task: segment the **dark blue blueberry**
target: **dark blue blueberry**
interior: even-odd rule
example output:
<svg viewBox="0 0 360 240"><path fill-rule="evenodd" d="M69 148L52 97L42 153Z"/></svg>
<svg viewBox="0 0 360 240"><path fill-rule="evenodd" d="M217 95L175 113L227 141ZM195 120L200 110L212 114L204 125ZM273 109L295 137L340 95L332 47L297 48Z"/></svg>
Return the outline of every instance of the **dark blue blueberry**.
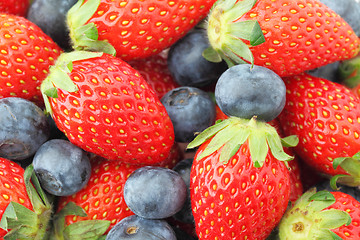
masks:
<svg viewBox="0 0 360 240"><path fill-rule="evenodd" d="M174 166L173 170L179 173L179 174L183 179L187 187L187 197L185 202L181 210L172 216L176 219L181 222L188 223L194 223L194 218L192 212L190 196L190 174L193 161L192 157L187 159L184 159L179 162Z"/></svg>
<svg viewBox="0 0 360 240"><path fill-rule="evenodd" d="M85 186L90 178L91 168L90 162L88 156L83 150L66 140L60 139L52 139L43 144L36 153L33 159L34 170L39 179L42 186L47 192L57 196L68 196L77 192Z"/></svg>
<svg viewBox="0 0 360 240"><path fill-rule="evenodd" d="M326 190L332 192L338 191L343 192L350 195L358 201L360 201L360 189L357 187L353 187L347 186L337 183L337 185L338 189L336 190L332 189L329 180L325 180L315 185L314 187L316 187L317 191Z"/></svg>
<svg viewBox="0 0 360 240"><path fill-rule="evenodd" d="M1 157L13 160L23 160L33 156L41 145L48 140L50 133L49 126L47 118L42 110L32 102L21 98L10 97L6 98L0 99L0 157Z"/></svg>
<svg viewBox="0 0 360 240"><path fill-rule="evenodd" d="M61 47L66 50L71 48L68 26L66 24L66 15L68 11L78 0L34 0L30 6L27 15L27 19L34 23L38 26L48 35Z"/></svg>
<svg viewBox="0 0 360 240"><path fill-rule="evenodd" d="M175 81L182 86L188 86L201 87L209 85L216 82L219 77L227 68L227 66L225 62L216 63L207 61L202 55L203 51L210 46L205 31L202 29L197 29L188 33L188 34L171 46L168 55L168 67Z"/></svg>
<svg viewBox="0 0 360 240"><path fill-rule="evenodd" d="M254 116L256 116L258 120L262 120L267 122L272 120L278 116L282 110L285 104L286 94L286 88L282 79L274 72L264 67L254 65L252 69L250 64L240 64L230 68L223 73L216 84L215 93L215 99L220 109L227 115L246 119L250 119Z"/></svg>
<svg viewBox="0 0 360 240"><path fill-rule="evenodd" d="M360 4L358 1L354 0L320 0L320 2L322 2L339 15L349 24L357 35L358 36L360 36Z"/></svg>
<svg viewBox="0 0 360 240"><path fill-rule="evenodd" d="M175 137L175 141L180 142L189 142L195 138L195 133L202 131L215 123L216 111L214 102L208 94L202 90L194 87L184 86L182 87L176 88L168 92L161 98L161 102L165 107L174 127Z"/></svg>
<svg viewBox="0 0 360 240"><path fill-rule="evenodd" d="M175 240L177 239L174 232L172 228L165 220L145 219L135 215L131 215L123 219L112 228L107 235L105 240Z"/></svg>
<svg viewBox="0 0 360 240"><path fill-rule="evenodd" d="M134 171L127 180L124 187L124 198L127 205L135 214L144 218L153 219L161 219L169 217L173 215L181 209L186 199L186 184L180 175L176 172L170 169L159 167L149 166L145 166Z"/></svg>
<svg viewBox="0 0 360 240"><path fill-rule="evenodd" d="M315 69L308 71L308 75L309 74L316 77L323 78L329 80L333 82L339 82L339 76L338 74L340 63L338 60L337 62L331 63Z"/></svg>

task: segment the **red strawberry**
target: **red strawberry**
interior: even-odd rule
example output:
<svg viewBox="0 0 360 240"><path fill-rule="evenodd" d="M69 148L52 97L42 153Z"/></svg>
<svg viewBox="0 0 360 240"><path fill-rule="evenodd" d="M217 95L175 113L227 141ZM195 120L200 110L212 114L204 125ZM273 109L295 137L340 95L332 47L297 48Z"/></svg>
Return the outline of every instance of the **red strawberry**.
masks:
<svg viewBox="0 0 360 240"><path fill-rule="evenodd" d="M27 193L23 175L24 175L24 171L22 167L16 163L12 161L2 158L0 158L0 215L0 219L1 219L5 210L11 201L13 201L21 204L28 209L32 209L32 205ZM4 237L7 232L0 228L0 237Z"/></svg>
<svg viewBox="0 0 360 240"><path fill-rule="evenodd" d="M61 209L70 202L73 202L84 209L87 214L87 217L71 216L66 217L66 224L70 224L86 220L94 219L109 220L111 223L108 230L121 220L126 217L134 214L126 205L123 195L123 190L125 182L130 174L141 166L135 165L131 165L114 161L110 161L97 157L92 160L92 172L87 186L74 195L66 197L61 197L59 201L59 208Z"/></svg>
<svg viewBox="0 0 360 240"><path fill-rule="evenodd" d="M104 51L113 54L116 50L116 55L127 61L137 58L143 58L160 52L174 43L183 36L201 20L205 17L216 0L191 0L167 1L159 0L137 1L109 1L105 0L91 1L86 1L82 0L73 6L68 15L68 23L70 30L70 35L73 41L75 49L82 50L87 50Z"/></svg>
<svg viewBox="0 0 360 240"><path fill-rule="evenodd" d="M42 84L42 92L50 96L48 101L47 108L51 113L58 128L63 131L71 142L87 151L94 153L108 159L126 161L126 162L152 165L161 162L168 157L174 142L174 130L165 108L151 88L135 69L120 59L108 54L76 51L62 54L46 80Z"/></svg>
<svg viewBox="0 0 360 240"><path fill-rule="evenodd" d="M325 79L314 77L307 74L303 74L296 76L284 79L287 89L287 101L282 113L278 116L285 134L297 135L299 138L299 144L293 149L297 154L302 159L310 166L322 173L331 176L339 174L344 174L340 180L345 184L356 186L360 184L360 163L359 159L356 155L360 150L360 100L349 89L344 86Z"/></svg>
<svg viewBox="0 0 360 240"><path fill-rule="evenodd" d="M49 71L49 67L54 64L56 59L61 53L61 48L48 36L38 27L23 17L7 14L0 14L0 90L0 98L11 97L18 97L30 100L43 107L43 101L40 89L40 84L46 77Z"/></svg>
<svg viewBox="0 0 360 240"><path fill-rule="evenodd" d="M297 74L339 60L349 59L357 55L359 48L359 39L349 25L337 14L318 0L296 0L292 1L284 0L244 0L240 1L224 0L216 3L209 15L208 24L208 37L213 48L218 54L214 56L214 51L208 50L214 60L219 61L221 56L231 65L246 61L271 69L281 76L287 76Z"/></svg>
<svg viewBox="0 0 360 240"><path fill-rule="evenodd" d="M278 160L288 160L292 158L284 153L281 146L281 141L275 129L268 124L253 119L249 120L232 117L212 126L196 137L193 142L189 144L190 148L201 144L195 156L191 172L191 181L190 186L191 200L196 227L196 231L200 239L265 239L280 220L287 207L290 194L289 172L284 162Z"/></svg>
<svg viewBox="0 0 360 240"><path fill-rule="evenodd" d="M360 217L360 203L351 196L345 193L339 192L318 191L317 194L314 188L306 192L296 203L293 207L286 212L279 225L279 235L280 239L343 239L352 240L359 239L360 235L360 229L359 225Z"/></svg>
<svg viewBox="0 0 360 240"><path fill-rule="evenodd" d="M30 0L7 0L5 1L1 1L0 4L0 11L1 13L5 13L17 15L25 17L29 6L30 4Z"/></svg>
<svg viewBox="0 0 360 240"><path fill-rule="evenodd" d="M144 59L140 59L129 62L129 64L141 74L147 82L152 88L160 99L169 91L180 86L174 81L172 76L169 71L167 64L167 59L159 54Z"/></svg>

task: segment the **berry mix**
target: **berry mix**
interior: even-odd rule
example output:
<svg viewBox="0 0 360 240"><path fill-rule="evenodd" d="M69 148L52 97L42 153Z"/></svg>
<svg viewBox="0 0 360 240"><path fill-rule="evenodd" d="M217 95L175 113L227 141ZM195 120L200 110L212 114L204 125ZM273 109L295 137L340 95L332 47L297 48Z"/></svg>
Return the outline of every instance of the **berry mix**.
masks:
<svg viewBox="0 0 360 240"><path fill-rule="evenodd" d="M355 0L58 0L9 0L0 2L0 240L123 240L257 240L360 239L360 3Z"/></svg>

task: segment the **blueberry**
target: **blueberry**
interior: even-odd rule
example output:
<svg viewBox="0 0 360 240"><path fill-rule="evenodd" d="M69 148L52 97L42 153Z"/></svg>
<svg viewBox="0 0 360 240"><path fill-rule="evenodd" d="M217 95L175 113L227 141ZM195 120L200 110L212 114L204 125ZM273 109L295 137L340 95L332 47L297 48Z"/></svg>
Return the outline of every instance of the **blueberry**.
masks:
<svg viewBox="0 0 360 240"><path fill-rule="evenodd" d="M165 220L145 219L135 215L131 215L123 219L114 226L109 232L105 240L176 240L175 234L172 228Z"/></svg>
<svg viewBox="0 0 360 240"><path fill-rule="evenodd" d="M226 115L231 116L248 119L256 116L258 120L262 120L267 122L272 120L278 116L282 110L285 104L286 94L286 88L282 79L275 73L271 70L264 67L254 65L252 69L250 64L240 64L230 68L223 73L216 84L215 93L215 98L219 107Z"/></svg>
<svg viewBox="0 0 360 240"><path fill-rule="evenodd" d="M69 32L68 28L66 24L66 15L68 11L78 0L34 0L30 6L27 15L27 19L34 23L39 27L57 43L61 47L64 49L71 49L70 39Z"/></svg>
<svg viewBox="0 0 360 240"><path fill-rule="evenodd" d="M13 160L23 160L33 156L41 145L48 140L50 133L48 121L43 111L36 105L34 103L24 99L15 97L9 97L0 99L0 157L1 157Z"/></svg>
<svg viewBox="0 0 360 240"><path fill-rule="evenodd" d="M161 219L169 217L173 215L181 209L186 199L186 184L180 175L176 172L170 169L159 167L149 166L145 166L134 171L129 177L125 183L124 190L124 199L129 209L139 216L150 219Z"/></svg>
<svg viewBox="0 0 360 240"><path fill-rule="evenodd" d="M215 83L221 74L223 72L228 68L225 62L216 63L207 61L202 55L203 51L210 46L205 31L202 29L197 29L190 32L185 36L170 47L168 55L168 68L174 79L179 85L184 86L202 87L210 85L211 83Z"/></svg>
<svg viewBox="0 0 360 240"><path fill-rule="evenodd" d="M176 219L181 222L188 223L194 223L194 218L192 212L190 196L190 174L193 161L193 159L191 158L186 158L188 159L184 159L179 162L174 166L173 170L179 173L179 174L183 179L187 187L187 197L185 202L181 210L172 216Z"/></svg>
<svg viewBox="0 0 360 240"><path fill-rule="evenodd" d="M56 196L67 196L76 193L86 185L90 177L91 169L90 161L87 155L83 150L66 140L60 139L52 139L43 144L38 150L35 155L33 161L34 170L43 188L48 192Z"/></svg>
<svg viewBox="0 0 360 240"><path fill-rule="evenodd" d="M216 115L215 103L207 93L200 89L194 87L184 86L173 89L165 94L160 100L165 107L174 127L175 141L180 142L189 142L195 138L195 133L203 131L214 123Z"/></svg>

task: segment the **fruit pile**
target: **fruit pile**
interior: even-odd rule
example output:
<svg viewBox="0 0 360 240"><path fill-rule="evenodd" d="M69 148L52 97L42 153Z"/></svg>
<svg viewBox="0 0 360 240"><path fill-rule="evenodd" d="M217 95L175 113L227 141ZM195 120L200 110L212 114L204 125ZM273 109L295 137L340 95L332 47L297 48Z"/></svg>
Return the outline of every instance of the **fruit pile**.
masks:
<svg viewBox="0 0 360 240"><path fill-rule="evenodd" d="M165 239L169 240L292 239L360 239L360 3L355 0L231 0L9 0L0 2L0 240L72 240Z"/></svg>

